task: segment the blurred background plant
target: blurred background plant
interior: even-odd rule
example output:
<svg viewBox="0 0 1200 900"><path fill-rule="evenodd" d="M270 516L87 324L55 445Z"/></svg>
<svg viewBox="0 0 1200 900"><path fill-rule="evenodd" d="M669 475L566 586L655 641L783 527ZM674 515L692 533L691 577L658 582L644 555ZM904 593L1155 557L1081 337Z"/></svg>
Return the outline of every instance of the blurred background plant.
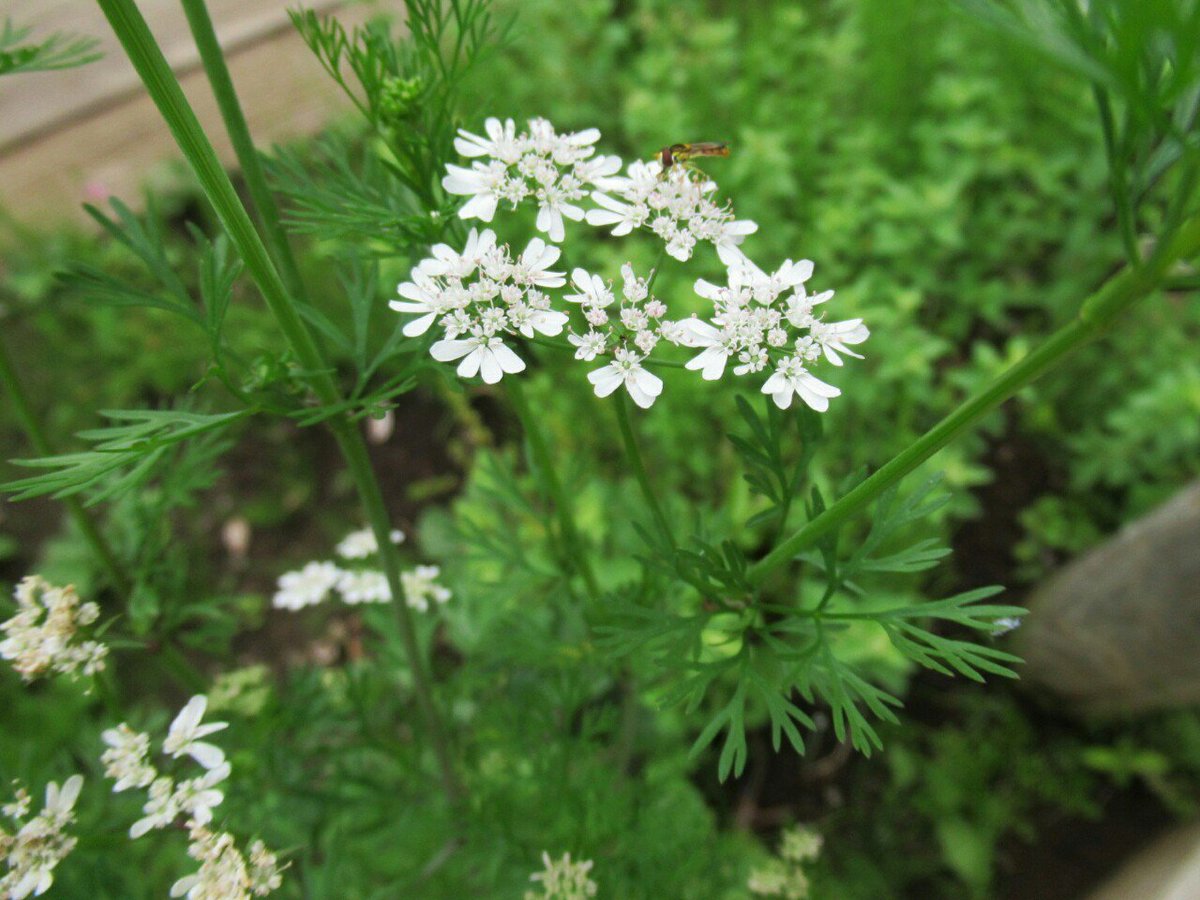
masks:
<svg viewBox="0 0 1200 900"><path fill-rule="evenodd" d="M711 169L742 215L757 221L756 258L810 257L874 335L866 364L840 372L843 392L807 476L831 501L863 466L878 467L1061 324L1105 278L1196 212L1199 5L1162 0L1101 3L843 0L804 3L498 0L489 5L408 3L430 40L400 43L384 18L356 36L306 13L295 24L365 115L265 159L310 301L304 311L358 415L380 415L394 403L395 437L372 450L391 512L455 593L438 620L418 622L458 744L468 799L461 810L436 799L392 624L376 611L309 610L296 621L268 608L276 576L328 552L362 517L328 436L284 418L236 418L185 442L117 420L100 439L156 442L162 453L94 513L136 587L116 602L124 632L148 652L122 654L112 687L125 717L161 727L175 702L222 672L223 744L235 767L224 813L291 859L283 896L520 896L544 853L590 860L602 897L742 897L754 872L768 870L783 827L805 821L824 838L820 854L802 867L812 897L1070 896L1097 875L1062 862L1060 879L1036 894L1025 870L1049 867L1038 848L1094 843L1118 854L1142 828L1190 814L1200 774L1200 727L1191 711L1104 725L1073 723L995 680L983 689L919 675L878 628L853 626L838 636L840 658L907 705L900 724L875 724L885 751L868 761L850 752L828 705L812 705L806 756L771 751L773 709L747 703L742 778L717 780L723 746L688 752L737 694L732 679L713 678L696 714L671 705L648 656L613 667L623 606L579 601L547 517L552 506L501 393L460 387L401 341L382 301L448 227L454 208L436 185L455 128L492 116L548 116L562 129L599 127L607 149L637 159L674 140L729 140L734 154ZM1021 591L1200 473L1200 373L1193 357L1200 329L1193 270L1179 269L1168 287L922 467L901 497L938 472L948 499L898 527L894 540L955 549L945 566L858 577L874 608L901 608L998 582ZM204 202L184 194L95 212L102 232L9 236L2 285L3 342L46 430L64 449L106 409L155 408L181 430L240 390L264 408L290 408L306 386ZM745 457L725 435L751 439L755 428L730 393L679 378L640 434L667 512L753 559L771 546L740 522L769 507L742 477ZM561 390L558 363L550 358L524 384L573 493L577 527L604 557L603 590L640 582L644 600L663 586L639 564L641 508L613 427L579 428L610 415L587 390ZM0 777L42 782L97 767L101 730L115 724L109 693L56 684L29 689L1 677ZM78 805L80 846L54 877L60 896L151 896L181 875L169 853L123 838L138 805L85 790ZM33 570L88 597L107 583L82 533L42 498L7 507L0 525L0 576L12 583ZM709 617L699 634L715 661L746 623ZM585 234L587 256L614 273L628 248ZM2 458L32 456L15 419L0 415ZM241 557L218 538L233 519L247 524L254 539ZM444 73L430 51L462 33L467 51ZM694 274L664 269L655 291L685 293ZM801 427L780 440L789 461L808 451ZM87 54L84 44L56 42L42 60ZM797 590L815 604L820 579ZM842 550L867 537L853 526Z"/></svg>

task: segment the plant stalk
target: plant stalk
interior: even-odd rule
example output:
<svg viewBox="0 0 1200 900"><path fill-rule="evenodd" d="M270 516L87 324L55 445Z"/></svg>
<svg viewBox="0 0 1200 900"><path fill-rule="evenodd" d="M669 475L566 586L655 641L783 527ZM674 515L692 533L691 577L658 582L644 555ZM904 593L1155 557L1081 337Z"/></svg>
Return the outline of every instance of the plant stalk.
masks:
<svg viewBox="0 0 1200 900"><path fill-rule="evenodd" d="M153 36L132 0L97 0L171 132L281 328L313 393L323 406L336 406L342 403L340 392L312 335L303 322L263 242ZM343 417L334 417L328 421L353 477L359 496L378 540L413 677L413 688L437 759L445 791L453 804L462 800L462 790L452 764L449 744L434 701L430 678L417 641L412 611L403 600L398 563L389 538L390 530L380 487L371 467L363 438L357 428Z"/></svg>
<svg viewBox="0 0 1200 900"><path fill-rule="evenodd" d="M255 148L206 4L205 0L181 0L199 54L256 211L288 289L293 296L303 300L306 296L302 279L286 233L282 226L278 207L266 179L259 155Z"/></svg>
<svg viewBox="0 0 1200 900"><path fill-rule="evenodd" d="M1048 340L985 387L824 512L787 537L746 572L751 585L760 585L768 575L850 519L886 490L973 425L977 421L1070 354L1100 336L1117 317L1164 282L1173 264L1200 254L1200 216L1187 221L1169 241L1164 242L1142 266L1124 268L1083 303L1075 319L1055 332Z"/></svg>
<svg viewBox="0 0 1200 900"><path fill-rule="evenodd" d="M592 601L598 600L600 593L598 584L574 522L571 503L559 479L544 435L531 409L519 378L511 377L504 380L511 403L521 422L545 490L549 494L554 505L560 532L576 569L585 582Z"/></svg>
<svg viewBox="0 0 1200 900"><path fill-rule="evenodd" d="M656 496L639 448L629 412L630 398L622 390L615 408L625 453L632 467L642 493L650 509L655 522L667 544L673 552L677 550L677 545L668 520Z"/></svg>

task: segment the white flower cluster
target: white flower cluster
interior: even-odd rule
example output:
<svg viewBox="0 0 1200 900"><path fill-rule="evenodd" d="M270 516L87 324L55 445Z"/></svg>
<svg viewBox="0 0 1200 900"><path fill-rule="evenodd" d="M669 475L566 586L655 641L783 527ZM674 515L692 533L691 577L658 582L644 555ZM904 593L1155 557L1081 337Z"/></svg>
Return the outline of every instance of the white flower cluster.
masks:
<svg viewBox="0 0 1200 900"><path fill-rule="evenodd" d="M535 237L519 257L513 255L507 245L497 246L495 233L489 229L481 234L473 229L461 254L442 243L432 249L433 255L412 271L412 281L399 285L399 294L407 300L390 302L393 310L421 315L406 325L402 333L411 337L423 334L436 321L445 336L431 347L431 354L439 361L461 360L457 370L461 377L480 375L487 384L497 383L503 375L523 371L526 365L503 341L501 335L522 335L530 339L535 333L551 336L560 335L569 318L564 312L551 310L551 297L542 289L560 287L566 282L562 273L548 270L559 257L560 250Z"/></svg>
<svg viewBox="0 0 1200 900"><path fill-rule="evenodd" d="M708 321L695 317L681 321L683 344L704 350L686 364L686 369L699 370L706 381L720 379L731 356L737 360L734 375L754 374L774 364L774 372L762 386L762 392L770 394L778 407L788 409L795 394L814 410L825 411L831 398L840 395L840 390L814 377L807 368L822 356L835 367L844 365L839 354L862 358L846 347L864 342L870 334L861 319L827 323L814 315L814 308L833 297L833 290L810 296L804 288L814 269L811 261L787 261L769 276L746 259L729 267L727 286L719 287L700 278L693 287L697 294L713 303L714 312Z"/></svg>
<svg viewBox="0 0 1200 900"><path fill-rule="evenodd" d="M584 900L597 895L598 886L588 875L594 864L591 860L573 862L568 851L560 860L552 860L548 852L542 852L543 870L530 875L530 881L540 882L541 892L527 891L523 900Z"/></svg>
<svg viewBox="0 0 1200 900"><path fill-rule="evenodd" d="M725 287L697 279L694 292L712 305L706 315L672 319L665 301L650 294L652 280L637 277L628 263L622 266L622 296L618 302L611 283L584 268L574 268L569 292L553 293L567 283L563 273L549 270L560 258L560 249L535 237L521 254L501 243L492 229L472 230L462 251L439 243L398 288L401 298L389 304L398 312L417 315L402 330L407 337L420 336L436 325L442 336L429 347L432 357L443 362L458 361L457 375L493 384L527 367L512 345L518 338L545 340L568 330L574 303L584 324L567 332L577 360L592 362L603 356L610 361L587 376L601 398L624 386L636 404L647 409L663 391L663 381L646 369L660 340L703 351L685 365L710 381L721 378L731 357L735 376L771 371L760 387L783 409L797 396L813 410L824 411L839 389L818 379L810 370L822 358L836 366L870 335L862 320L828 321L816 311L834 292L808 293L813 263L787 261L769 276L746 256L740 244L758 228L753 221L736 219L730 206L715 202L716 184L683 163L663 168L662 162L633 161L622 176L617 158L593 155L597 130L558 135L546 120L532 120L529 131L518 134L512 120L487 119L485 138L462 130L455 144L461 154L475 159L470 170L451 165L442 185L448 192L471 196L459 216L491 222L501 199L515 207L530 196L539 203L538 225L554 242L564 239L563 217L609 228L619 237L645 227L663 240L665 253L682 262L690 260L698 243L711 243L728 272ZM578 207L589 188L593 209Z"/></svg>
<svg viewBox="0 0 1200 900"><path fill-rule="evenodd" d="M182 819L190 832L189 855L201 862L201 870L174 883L169 896L203 900L208 897L247 900L252 896L264 896L280 886L283 880L276 858L257 840L252 846L248 864L230 834L210 830L214 808L224 801L224 793L217 787L232 774L222 749L201 739L227 727L225 722L201 723L208 703L204 695L193 696L170 724L161 752L173 758L190 757L204 770L200 776L179 780L159 772L149 759L151 736L132 730L125 722L101 734L108 747L101 756L106 776L115 780L114 793L134 788L148 788L148 798L143 808L144 816L131 826L129 836L135 840L153 830L171 827Z"/></svg>
<svg viewBox="0 0 1200 900"><path fill-rule="evenodd" d="M189 900L237 900L254 896L265 896L282 886L282 871L278 865L276 855L268 851L262 841L256 840L250 845L248 859L237 846L233 836L225 832L214 832L203 826L195 826L189 832L189 856L201 863L199 871L176 881L170 890L169 897L185 897Z"/></svg>
<svg viewBox="0 0 1200 900"><path fill-rule="evenodd" d="M80 672L89 676L103 670L108 650L106 645L93 640L75 641L78 630L95 622L99 615L99 608L94 602L81 603L73 587L54 587L38 575L24 577L13 592L18 605L17 614L0 625L6 636L0 643L0 658L11 661L15 669L26 682L51 672L76 676Z"/></svg>
<svg viewBox="0 0 1200 900"><path fill-rule="evenodd" d="M717 184L708 178L697 178L687 166L674 166L665 171L659 161L635 161L629 165L626 177L608 179L610 193L593 191L592 198L599 208L586 212L586 222L598 226L612 225L612 235L621 236L646 226L665 243L666 253L681 262L689 260L697 243L703 241L713 244L722 262L730 265L745 258L739 246L746 236L757 231L757 224L749 220L736 220L729 204L719 206L711 197L717 190Z"/></svg>
<svg viewBox="0 0 1200 900"><path fill-rule="evenodd" d="M32 799L24 788L17 787L14 801L3 806L2 813L16 828L12 834L0 825L0 856L6 859L6 872L0 879L0 897L16 900L45 893L52 886L54 869L75 847L77 839L64 831L75 819L73 809L83 783L82 775L72 775L59 787L55 781L46 784L44 808L38 815L27 819Z"/></svg>
<svg viewBox="0 0 1200 900"><path fill-rule="evenodd" d="M323 602L332 592L337 593L346 604L380 603L391 602L392 596L385 573L375 568L347 568L330 561L311 561L301 569L285 573L279 577L272 606L293 611ZM407 605L422 612L428 611L431 599L438 604L446 603L452 596L450 590L435 583L440 571L437 566L419 566L400 575ZM370 528L348 534L336 547L337 554L345 560L367 560L378 553L378 545ZM398 544L404 540L404 534L396 529L390 536L393 543Z"/></svg>
<svg viewBox="0 0 1200 900"><path fill-rule="evenodd" d="M586 213L577 204L595 188L616 187L610 178L621 169L621 159L611 156L594 156L594 144L601 136L597 129L559 135L547 120L539 118L529 121L529 130L518 134L513 120L490 118L485 121L486 138L461 130L454 146L462 156L475 159L470 169L449 164L442 185L448 193L472 197L459 212L462 218L492 222L499 201L509 202L514 208L531 196L538 203L537 228L556 243L565 237L564 217L576 221L582 220Z"/></svg>
<svg viewBox="0 0 1200 900"><path fill-rule="evenodd" d="M804 867L819 856L823 842L822 837L814 831L804 826L795 826L784 831L778 858L772 858L767 865L752 872L747 885L751 893L761 896L783 898L787 900L804 900L810 896L810 883Z"/></svg>

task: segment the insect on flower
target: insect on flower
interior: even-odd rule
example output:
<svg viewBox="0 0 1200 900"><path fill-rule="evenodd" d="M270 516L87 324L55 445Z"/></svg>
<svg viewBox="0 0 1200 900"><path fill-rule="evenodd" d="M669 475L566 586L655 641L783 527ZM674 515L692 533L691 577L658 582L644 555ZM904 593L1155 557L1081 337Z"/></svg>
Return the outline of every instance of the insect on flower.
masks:
<svg viewBox="0 0 1200 900"><path fill-rule="evenodd" d="M731 154L728 144L724 142L695 142L673 144L662 148L657 155L662 164L664 172L677 162L682 164L695 157L708 156L727 157Z"/></svg>

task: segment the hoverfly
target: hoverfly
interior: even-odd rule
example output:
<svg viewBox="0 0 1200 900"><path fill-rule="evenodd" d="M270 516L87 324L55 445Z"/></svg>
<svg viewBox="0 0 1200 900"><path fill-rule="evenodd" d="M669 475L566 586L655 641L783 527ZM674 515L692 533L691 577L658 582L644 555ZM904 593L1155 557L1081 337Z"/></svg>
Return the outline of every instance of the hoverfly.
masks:
<svg viewBox="0 0 1200 900"><path fill-rule="evenodd" d="M730 153L729 145L724 142L694 142L673 144L662 148L657 155L662 164L664 172L676 163L682 164L693 158L704 156L728 157Z"/></svg>

